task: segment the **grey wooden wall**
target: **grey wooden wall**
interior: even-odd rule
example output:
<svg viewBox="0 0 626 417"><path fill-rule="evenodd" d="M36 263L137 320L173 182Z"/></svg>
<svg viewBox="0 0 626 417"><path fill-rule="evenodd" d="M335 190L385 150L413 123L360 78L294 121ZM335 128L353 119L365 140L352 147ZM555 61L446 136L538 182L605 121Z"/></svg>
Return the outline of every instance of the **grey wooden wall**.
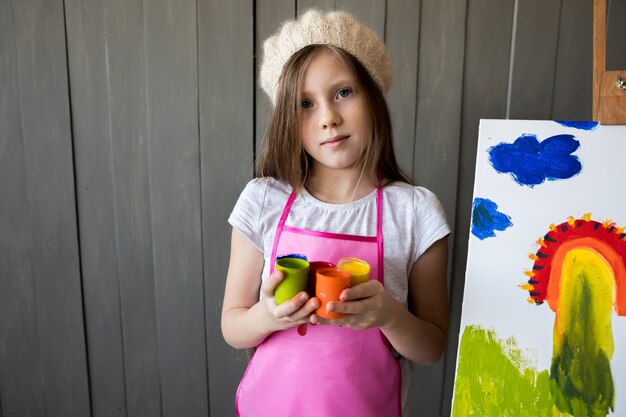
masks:
<svg viewBox="0 0 626 417"><path fill-rule="evenodd" d="M592 2L588 0L257 0L0 0L0 417L66 416L233 416L235 388L246 365L246 353L229 348L220 336L219 319L229 252L228 214L245 183L251 178L254 158L261 141L270 104L255 83L262 40L282 22L309 7L349 9L384 37L394 65L394 83L388 97L393 116L399 161L416 180L439 194L454 229L450 265L451 326L447 354L437 365L415 369L411 398L412 416L449 416L462 300L478 124L479 118L564 119L588 120L591 116Z"/></svg>

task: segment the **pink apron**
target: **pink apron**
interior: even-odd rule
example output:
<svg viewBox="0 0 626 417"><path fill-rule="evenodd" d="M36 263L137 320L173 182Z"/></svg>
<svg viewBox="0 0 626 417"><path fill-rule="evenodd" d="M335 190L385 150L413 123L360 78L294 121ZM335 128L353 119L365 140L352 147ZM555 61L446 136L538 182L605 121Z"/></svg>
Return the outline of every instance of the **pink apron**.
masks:
<svg viewBox="0 0 626 417"><path fill-rule="evenodd" d="M343 417L347 416L370 417L401 417L401 373L399 363L393 356L389 343L380 330L376 328L361 331L343 327L325 325L307 326L306 334L301 336L296 327L271 334L259 346L250 362L237 391L237 415L241 417ZM335 263L342 257L356 257L364 260L371 265L370 279L377 279L383 284L382 189L377 188L377 235L373 237L329 233L284 226L296 196L292 193L286 204L278 225L270 259L274 260L277 254L300 253L306 255L310 261L327 261Z"/></svg>

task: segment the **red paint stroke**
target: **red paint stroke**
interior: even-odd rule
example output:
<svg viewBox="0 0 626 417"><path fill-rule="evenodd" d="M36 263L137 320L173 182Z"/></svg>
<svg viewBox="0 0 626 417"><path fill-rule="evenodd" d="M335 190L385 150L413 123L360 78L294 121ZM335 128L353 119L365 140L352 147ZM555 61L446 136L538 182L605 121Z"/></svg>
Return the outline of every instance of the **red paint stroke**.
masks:
<svg viewBox="0 0 626 417"><path fill-rule="evenodd" d="M564 222L553 228L543 237L539 250L532 256L535 261L528 282L534 288L529 291L531 299L538 305L546 301L552 310L556 312L558 309L560 284L562 265L566 253L575 248L587 248L595 251L607 260L613 270L616 287L615 309L618 315L626 317L626 243L624 230L617 228L614 224L606 222L602 223L593 220L581 219Z"/></svg>

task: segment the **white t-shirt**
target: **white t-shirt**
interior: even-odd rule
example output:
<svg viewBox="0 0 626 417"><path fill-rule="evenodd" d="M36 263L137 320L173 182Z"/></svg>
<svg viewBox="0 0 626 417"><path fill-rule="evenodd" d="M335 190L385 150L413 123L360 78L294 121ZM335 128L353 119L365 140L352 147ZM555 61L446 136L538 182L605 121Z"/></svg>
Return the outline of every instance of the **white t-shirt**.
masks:
<svg viewBox="0 0 626 417"><path fill-rule="evenodd" d="M383 209L382 223L384 250L384 289L405 306L407 305L408 279L412 265L433 243L449 234L450 230L442 207L436 196L425 188L401 182L393 182L383 188ZM263 281L269 275L270 259L274 237L283 208L293 189L289 185L270 177L252 179L242 192L228 220L233 227L249 239L264 256L265 263L262 275ZM316 199L303 188L301 193L295 200L285 225L324 232L368 236L376 236L377 219L376 190L354 202L343 204L329 204ZM402 361L403 379L402 401L405 406L408 389L408 361Z"/></svg>

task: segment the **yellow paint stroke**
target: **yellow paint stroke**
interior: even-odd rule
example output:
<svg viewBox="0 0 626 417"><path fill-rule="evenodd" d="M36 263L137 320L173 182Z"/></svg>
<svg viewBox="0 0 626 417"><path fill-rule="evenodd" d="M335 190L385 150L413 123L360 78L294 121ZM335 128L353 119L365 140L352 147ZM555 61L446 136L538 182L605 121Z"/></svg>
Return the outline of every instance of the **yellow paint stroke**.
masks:
<svg viewBox="0 0 626 417"><path fill-rule="evenodd" d="M557 407L562 411L578 416L606 416L614 407L615 390L611 372L610 363L614 350L611 316L616 290L616 285L613 266L603 255L594 249L579 247L569 251L563 256L560 289L560 300L555 322L554 333L553 357L550 375L552 383L552 391Z"/></svg>
<svg viewBox="0 0 626 417"><path fill-rule="evenodd" d="M555 340L555 345L560 344L562 336L569 329L582 325L580 316L581 306L581 286L580 280L585 278L585 284L589 287L593 300L586 307L587 313L592 316L583 320L591 319L595 324L586 329L586 336L598 342L598 347L612 357L614 346L611 323L611 311L615 294L615 281L612 267L603 256L594 250L585 248L571 249L565 256L562 266L562 276L560 288L561 293L558 313L556 319L554 332Z"/></svg>

